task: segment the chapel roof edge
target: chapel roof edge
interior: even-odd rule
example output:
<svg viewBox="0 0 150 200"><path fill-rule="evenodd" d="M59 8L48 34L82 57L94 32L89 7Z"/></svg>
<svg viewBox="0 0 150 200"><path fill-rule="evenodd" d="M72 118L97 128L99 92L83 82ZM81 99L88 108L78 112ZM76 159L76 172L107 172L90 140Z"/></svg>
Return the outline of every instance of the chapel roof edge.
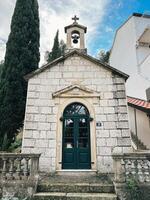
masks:
<svg viewBox="0 0 150 200"><path fill-rule="evenodd" d="M94 63L101 66L105 67L106 69L110 70L114 73L117 74L122 77L126 80L129 78L129 75L109 65L105 63L103 63L97 59L87 54L83 54L85 53L80 52L76 49L74 49L74 50L68 53L67 53L51 62L46 64L34 71L24 76L24 79L27 81L34 76L42 72L48 68L54 66L60 62L64 61L64 60L70 56L74 55L72 54L77 54L77 55L89 60Z"/></svg>

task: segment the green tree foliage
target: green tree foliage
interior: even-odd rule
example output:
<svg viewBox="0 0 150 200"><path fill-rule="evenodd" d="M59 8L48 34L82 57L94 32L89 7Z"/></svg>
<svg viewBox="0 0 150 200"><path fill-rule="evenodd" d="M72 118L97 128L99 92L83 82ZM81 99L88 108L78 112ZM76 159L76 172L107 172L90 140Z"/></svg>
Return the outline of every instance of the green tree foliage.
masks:
<svg viewBox="0 0 150 200"><path fill-rule="evenodd" d="M0 145L1 149L6 149L14 140L19 128L23 126L24 115L25 111L26 96L27 90L27 83L22 76L38 68L38 64L40 59L39 48L39 36L40 38L39 29L39 21L38 4L37 0L17 0L14 12L11 23L11 30L6 46L6 52L5 56L4 67L2 68L0 84Z"/></svg>
<svg viewBox="0 0 150 200"><path fill-rule="evenodd" d="M0 61L0 78L1 80L1 75L2 69L4 66L4 61Z"/></svg>
<svg viewBox="0 0 150 200"><path fill-rule="evenodd" d="M64 55L66 47L66 45L62 39L60 42L60 46L59 44L60 48L61 56Z"/></svg>
<svg viewBox="0 0 150 200"><path fill-rule="evenodd" d="M141 199L145 200L150 198L145 198L143 197L147 195L144 195L144 194L141 188L140 187L140 186L137 180L134 179L136 178L130 177L129 181L128 179L126 183L126 189L125 187L126 191L126 199L131 200L143 200Z"/></svg>
<svg viewBox="0 0 150 200"><path fill-rule="evenodd" d="M98 58L101 62L105 63L109 63L110 51L99 50L101 51L98 53Z"/></svg>
<svg viewBox="0 0 150 200"><path fill-rule="evenodd" d="M57 30L54 40L53 47L52 46L52 51L50 52L46 52L47 56L46 57L47 62L50 62L56 59L57 58L59 58L62 54L63 56L66 46L66 45L62 39L59 44L59 31Z"/></svg>
<svg viewBox="0 0 150 200"><path fill-rule="evenodd" d="M47 61L50 62L61 56L61 54L59 46L59 31L57 30L54 40L53 47L51 52L49 52Z"/></svg>

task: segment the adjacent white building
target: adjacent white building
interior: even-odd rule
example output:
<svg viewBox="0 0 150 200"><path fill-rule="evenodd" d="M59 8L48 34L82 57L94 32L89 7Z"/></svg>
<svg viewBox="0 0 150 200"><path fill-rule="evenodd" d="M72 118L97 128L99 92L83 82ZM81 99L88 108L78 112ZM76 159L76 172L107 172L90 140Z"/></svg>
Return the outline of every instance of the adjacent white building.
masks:
<svg viewBox="0 0 150 200"><path fill-rule="evenodd" d="M145 98L145 91L150 85L150 15L143 15L138 13L134 13L131 17L130 16L126 22L117 30L111 51L110 58L110 66L114 66L118 69L123 71L130 75L130 77L127 82L127 95L132 96L139 98Z"/></svg>

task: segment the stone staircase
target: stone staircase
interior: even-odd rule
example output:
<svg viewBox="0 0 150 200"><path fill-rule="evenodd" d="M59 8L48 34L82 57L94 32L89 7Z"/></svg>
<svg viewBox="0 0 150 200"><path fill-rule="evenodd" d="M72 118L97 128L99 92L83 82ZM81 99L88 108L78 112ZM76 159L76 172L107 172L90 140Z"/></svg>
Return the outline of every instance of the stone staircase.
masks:
<svg viewBox="0 0 150 200"><path fill-rule="evenodd" d="M139 139L137 135L136 135L132 132L131 131L131 136L132 140L136 146L139 150L147 150L149 149L145 146L147 145L143 145L145 144Z"/></svg>
<svg viewBox="0 0 150 200"><path fill-rule="evenodd" d="M37 192L32 199L37 200L85 200L117 200L117 196L115 195L113 183L109 177L105 175L87 175L83 176L77 175L56 175L52 176L41 177L38 185Z"/></svg>

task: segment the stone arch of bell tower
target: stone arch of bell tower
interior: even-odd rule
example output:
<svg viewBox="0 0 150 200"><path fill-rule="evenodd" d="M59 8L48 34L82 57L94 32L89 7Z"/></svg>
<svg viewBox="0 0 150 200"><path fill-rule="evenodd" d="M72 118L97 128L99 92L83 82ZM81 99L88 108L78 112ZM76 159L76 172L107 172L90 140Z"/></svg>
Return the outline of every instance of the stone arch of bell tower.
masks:
<svg viewBox="0 0 150 200"><path fill-rule="evenodd" d="M82 25L78 24L77 20L78 20L80 19L76 17L76 15L71 19L75 21L70 25L65 27L65 32L67 36L66 47L66 53L71 51L72 50L76 48L78 50L84 53L88 52L87 51L87 49L85 47L85 34L87 31L87 27L86 27ZM78 44L78 47L76 47L77 45L75 44Z"/></svg>

